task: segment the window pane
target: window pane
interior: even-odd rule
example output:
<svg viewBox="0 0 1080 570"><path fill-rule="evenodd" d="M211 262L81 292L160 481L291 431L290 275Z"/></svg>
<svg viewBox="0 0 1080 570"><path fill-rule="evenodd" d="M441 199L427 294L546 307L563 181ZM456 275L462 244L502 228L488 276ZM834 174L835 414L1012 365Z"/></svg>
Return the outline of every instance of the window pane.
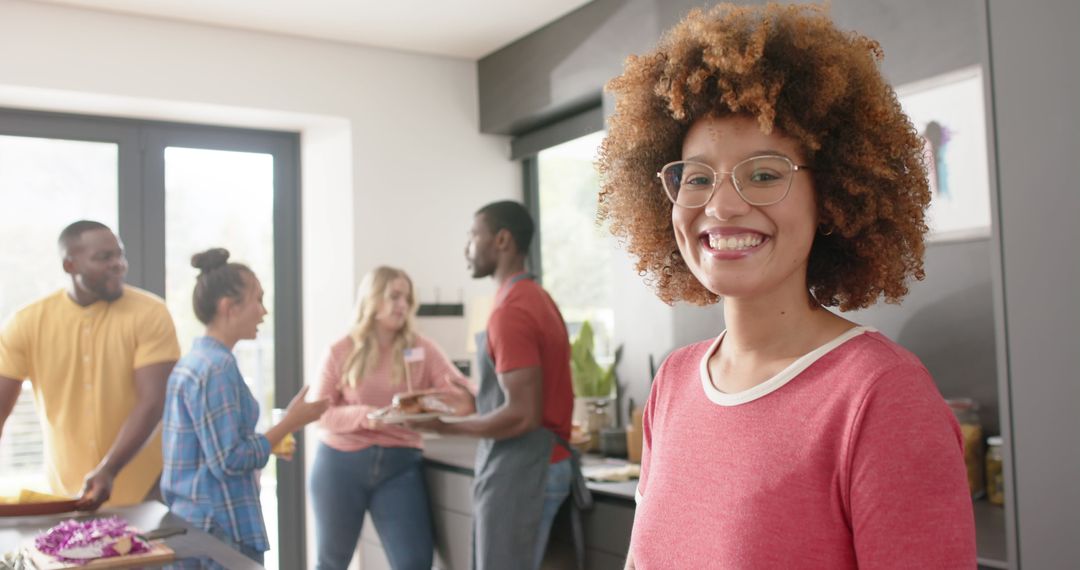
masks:
<svg viewBox="0 0 1080 570"><path fill-rule="evenodd" d="M6 320L21 306L63 286L67 281L61 267L56 241L61 229L77 219L93 219L116 228L118 212L118 149L115 143L93 142L0 135L0 202L6 206L0 209L0 243L6 244L0 251L0 266L18 272L9 274L0 288L0 319ZM44 482L42 431L38 423L29 383L24 383L22 393L4 428L0 446L0 494L23 487L49 490Z"/></svg>
<svg viewBox="0 0 1080 570"><path fill-rule="evenodd" d="M541 253L544 285L560 307L573 337L583 321L589 320L594 329L597 355L610 357L614 350L611 341L614 327L612 269L613 240L605 229L596 224L596 214L599 180L595 165L598 149L604 133L598 132L543 150L538 156Z"/></svg>
<svg viewBox="0 0 1080 570"><path fill-rule="evenodd" d="M166 228L166 300L177 326L178 336L185 352L194 338L203 334L205 327L196 319L192 306L192 295L198 271L190 265L191 255L212 247L224 247L230 251L230 260L248 265L259 278L264 290L264 303L270 310L274 305L273 192L273 156L268 154L171 147L165 150ZM264 320L254 341L241 341L234 348L241 373L259 402L262 423L269 421L274 398L274 316L272 310ZM272 553L278 552L277 537L276 462L272 459L262 473L262 502ZM267 568L276 568L277 555L267 556Z"/></svg>

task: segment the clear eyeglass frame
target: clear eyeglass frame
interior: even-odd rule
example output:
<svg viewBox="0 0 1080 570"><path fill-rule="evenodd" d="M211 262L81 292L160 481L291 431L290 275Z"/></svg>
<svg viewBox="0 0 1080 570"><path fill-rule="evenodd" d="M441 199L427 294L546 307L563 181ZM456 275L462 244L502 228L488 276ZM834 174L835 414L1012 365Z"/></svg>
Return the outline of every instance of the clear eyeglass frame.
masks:
<svg viewBox="0 0 1080 570"><path fill-rule="evenodd" d="M666 197L675 205L686 208L696 208L704 206L713 198L717 189L724 179L721 175L727 175L740 198L748 204L755 206L766 206L778 203L788 196L796 173L803 170L811 170L811 166L795 164L792 160L785 156L777 154L766 154L749 157L736 164L731 171L718 171L707 164L699 161L689 161L683 160L675 161L665 164L656 175L660 181ZM735 174L742 166L763 159L777 159L783 161L790 169L790 175L786 177L786 186L781 194L777 198L769 200L755 200L748 197ZM677 166L690 164L704 167L713 173L711 189L698 203L687 204L678 202L679 189L670 189L665 174L668 170Z"/></svg>

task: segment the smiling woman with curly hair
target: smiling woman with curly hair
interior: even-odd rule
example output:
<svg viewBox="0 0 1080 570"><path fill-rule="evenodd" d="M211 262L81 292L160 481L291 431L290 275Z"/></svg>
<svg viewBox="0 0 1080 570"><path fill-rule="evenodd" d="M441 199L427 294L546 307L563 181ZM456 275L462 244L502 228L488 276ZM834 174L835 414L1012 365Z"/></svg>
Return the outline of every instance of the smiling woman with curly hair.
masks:
<svg viewBox="0 0 1080 570"><path fill-rule="evenodd" d="M846 568L869 567L974 567L974 528L959 427L919 359L871 328L858 325L823 308L858 309L882 299L899 304L910 280L923 278L924 212L930 200L920 139L877 67L883 55L877 41L836 28L821 7L769 5L762 7L718 6L708 11L694 11L664 36L653 53L628 58L623 74L608 84L618 101L598 162L603 179L599 210L663 302L723 303L727 328L714 339L674 351L658 373L645 412L645 446L629 567L654 568L754 567Z"/></svg>

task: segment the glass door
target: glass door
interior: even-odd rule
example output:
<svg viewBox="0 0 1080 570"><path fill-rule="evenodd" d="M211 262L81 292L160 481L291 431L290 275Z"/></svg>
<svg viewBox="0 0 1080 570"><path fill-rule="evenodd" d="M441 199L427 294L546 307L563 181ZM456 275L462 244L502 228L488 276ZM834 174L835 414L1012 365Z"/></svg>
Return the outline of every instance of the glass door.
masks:
<svg viewBox="0 0 1080 570"><path fill-rule="evenodd" d="M191 297L196 271L190 267L190 255L209 247L227 247L235 260L248 264L258 275L266 292L264 300L270 312L255 341L241 343L235 348L241 369L268 420L272 407L284 407L303 383L301 355L299 137L292 133L0 109L0 244L0 259L9 270L0 287L0 320L6 319L20 306L65 284L56 245L58 233L73 220L94 219L118 229L129 260L128 282L165 298L175 321L184 352L202 328L193 315ZM267 567L299 568L305 566L304 448L301 436L293 463L270 462L263 474L263 507L273 550L267 556ZM28 383L0 439L0 490L42 481L42 438Z"/></svg>
<svg viewBox="0 0 1080 570"><path fill-rule="evenodd" d="M273 156L269 154L167 146L164 150L165 199L165 279L167 303L175 321L181 346L186 350L196 336L202 335L205 327L194 315L191 298L197 273L190 263L192 254L214 247L224 247L230 251L230 260L248 265L259 278L264 290L264 303L270 309L255 340L242 340L234 348L241 374L260 404L261 429L266 429L274 404L274 302L275 294L273 233ZM261 474L261 500L272 553L278 552L276 461L272 458ZM267 558L267 568L277 568L277 559L272 555Z"/></svg>
<svg viewBox="0 0 1080 570"><path fill-rule="evenodd" d="M302 384L299 243L298 140L296 135L188 125L155 125L142 129L143 168L148 199L145 221L148 227L164 228L160 234L148 236L149 248L163 253L148 263L175 320L183 350L205 329L194 316L191 298L197 272L190 264L191 255L212 247L224 247L230 251L230 260L246 264L257 274L264 289L264 302L269 312L254 341L242 341L234 348L240 371L261 406L260 430L267 428L274 407L284 407ZM303 449L302 442L292 463L271 459L261 474L261 501L271 549L266 556L267 569L303 567L305 543Z"/></svg>

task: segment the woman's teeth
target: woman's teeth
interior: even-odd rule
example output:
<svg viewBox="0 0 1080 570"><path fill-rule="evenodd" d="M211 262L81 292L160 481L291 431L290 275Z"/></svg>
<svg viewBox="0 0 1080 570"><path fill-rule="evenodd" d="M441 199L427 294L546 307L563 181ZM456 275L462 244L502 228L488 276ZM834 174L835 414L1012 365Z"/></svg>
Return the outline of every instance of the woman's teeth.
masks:
<svg viewBox="0 0 1080 570"><path fill-rule="evenodd" d="M763 240L763 236L756 234L751 234L725 237L711 234L708 237L709 246L713 249L720 251L734 251L748 249L758 246Z"/></svg>

